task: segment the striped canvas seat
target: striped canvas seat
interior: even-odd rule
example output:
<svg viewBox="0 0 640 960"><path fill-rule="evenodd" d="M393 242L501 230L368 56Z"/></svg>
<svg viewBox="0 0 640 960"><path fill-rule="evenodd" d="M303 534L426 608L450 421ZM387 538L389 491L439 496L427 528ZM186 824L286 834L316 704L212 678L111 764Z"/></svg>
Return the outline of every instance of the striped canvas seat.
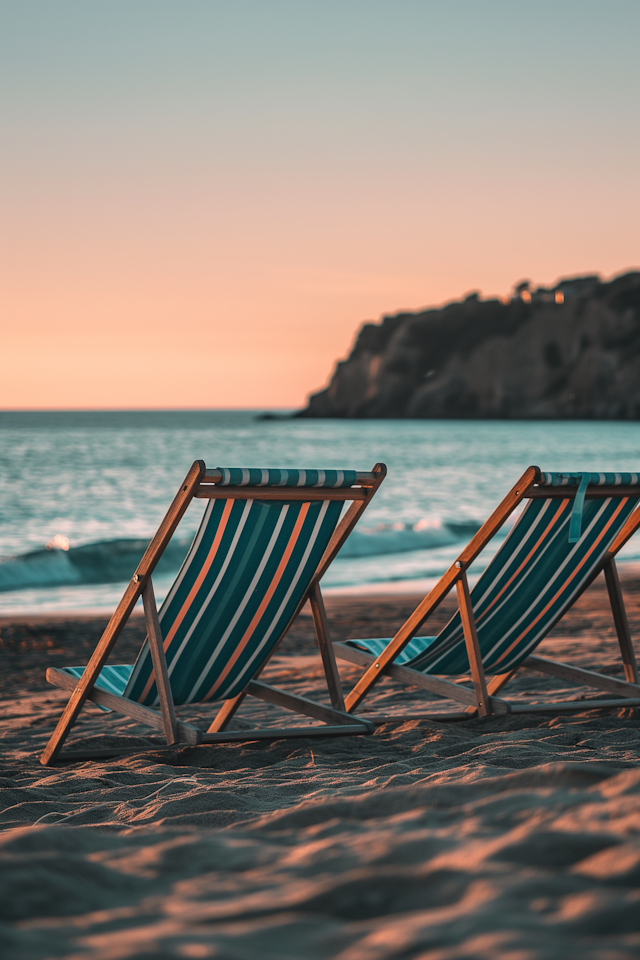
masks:
<svg viewBox="0 0 640 960"><path fill-rule="evenodd" d="M614 561L615 554L640 524L640 473L544 473L531 466L432 591L393 638L369 638L336 645L338 655L370 668L346 699L347 709L354 710L385 670L411 684L421 674L426 688L440 696L456 698L455 685L434 678L472 674L477 703L490 713L488 698L507 682L511 672L523 665L560 676L589 682L585 671L559 666L532 656L534 650L600 571L604 570L628 682L617 683L602 677L593 685L615 690L627 698L640 696L635 661ZM509 533L471 591L467 586L466 569L522 500L527 503ZM437 636L417 636L419 627L455 585L460 607ZM485 688L484 674L494 674L496 685ZM458 687L459 699L469 704L469 692Z"/></svg>
<svg viewBox="0 0 640 960"><path fill-rule="evenodd" d="M531 499L471 592L472 606L484 669L489 673L501 673L519 666L562 616L592 577L611 544L640 500L640 487L638 497L608 498L603 500L553 499ZM469 672L469 663L459 610L437 637L414 637L393 661L427 673L458 676ZM593 485L638 484L638 474L590 474ZM389 638L350 642L376 655L382 652L389 642ZM545 473L546 484L565 485L575 476ZM575 543L571 538L571 524L579 535Z"/></svg>
<svg viewBox="0 0 640 960"><path fill-rule="evenodd" d="M101 689L119 696L123 695L130 677L133 670L133 664L106 664L101 670L96 685ZM73 666L60 668L63 672L79 680L83 675L85 668L84 666ZM101 707L104 711L109 712L107 708Z"/></svg>
<svg viewBox="0 0 640 960"><path fill-rule="evenodd" d="M343 506L341 501L270 501L230 499L210 501L185 561L159 612L169 676L175 705L236 697L266 660L297 607L334 532ZM219 468L224 476L220 485L343 487L355 483L356 471L312 471L248 470ZM147 639L133 667L125 665L104 666L96 685L149 706L159 703ZM66 668L74 676L81 677L83 668Z"/></svg>
<svg viewBox="0 0 640 960"><path fill-rule="evenodd" d="M165 730L168 742L217 742L246 692L324 722L332 734L371 732L369 726L353 722L344 711L344 702L331 645L326 636L326 619L318 582L384 478L387 469L378 463L369 474L351 470L223 468L208 470L202 461L196 461L135 573L88 666L48 669L48 680L73 691L73 710L69 707L41 760L52 763L85 697L104 709L114 709ZM311 602L332 708L274 689L255 679L307 599ZM209 500L201 522L181 569L158 612L151 584L151 573L193 496ZM143 597L148 635L134 664L106 664L106 658L139 597ZM222 710L206 734L176 718L175 707L209 701L236 705ZM303 735L295 727L288 735ZM263 731L249 731L260 738Z"/></svg>

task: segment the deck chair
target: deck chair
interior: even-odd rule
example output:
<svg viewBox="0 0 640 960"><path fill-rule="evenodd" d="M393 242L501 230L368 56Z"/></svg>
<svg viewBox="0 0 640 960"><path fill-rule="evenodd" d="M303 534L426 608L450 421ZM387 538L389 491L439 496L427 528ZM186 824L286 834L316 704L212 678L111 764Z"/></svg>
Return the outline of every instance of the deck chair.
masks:
<svg viewBox="0 0 640 960"><path fill-rule="evenodd" d="M168 745L305 736L371 733L373 726L346 714L319 582L384 478L387 467L377 463L371 472L316 470L207 469L203 461L194 462L129 583L87 666L46 670L49 682L71 691L71 697L40 760L45 766L54 763L87 698L103 708L126 715L163 732ZM256 679L308 599L310 603L332 707L277 689ZM156 606L151 575L193 497L209 499L198 530L182 566L159 612ZM225 732L228 724L247 694L324 722L323 726ZM148 634L134 665L108 664L106 660L141 595ZM176 717L175 707L211 701L223 704L206 732ZM81 756L107 755L103 750ZM351 502L341 519L345 500Z"/></svg>
<svg viewBox="0 0 640 960"><path fill-rule="evenodd" d="M392 639L355 640L333 645L337 656L368 668L345 699L347 711L353 713L384 674L465 707L463 712L443 714L425 713L410 716L437 719L462 719L477 715L569 710L640 705L637 667L614 557L640 525L640 473L543 473L534 465L527 470L429 594L422 601ZM602 570L605 575L626 681L534 655L533 651ZM510 702L496 695L522 667L615 694L616 699L536 703ZM515 524L470 592L466 571L511 514L525 500L526 504ZM436 637L416 636L416 632L455 586L459 609Z"/></svg>

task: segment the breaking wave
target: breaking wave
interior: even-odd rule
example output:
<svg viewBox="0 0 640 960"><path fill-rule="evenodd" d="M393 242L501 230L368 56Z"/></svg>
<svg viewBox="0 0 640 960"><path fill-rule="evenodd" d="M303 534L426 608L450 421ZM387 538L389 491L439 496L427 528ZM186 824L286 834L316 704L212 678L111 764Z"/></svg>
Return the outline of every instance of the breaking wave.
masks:
<svg viewBox="0 0 640 960"><path fill-rule="evenodd" d="M457 523L428 518L419 521L414 525L404 523L380 524L375 527L359 528L353 532L338 555L342 558L366 557L433 549L453 544L472 535L479 528L479 524L468 522Z"/></svg>
<svg viewBox="0 0 640 960"><path fill-rule="evenodd" d="M122 582L130 578L150 542L145 539L118 539L107 541L101 541L67 549L55 546L0 560L0 591L39 587ZM182 539L170 541L156 569L160 573L170 573L178 569L183 560L191 541Z"/></svg>
<svg viewBox="0 0 640 960"><path fill-rule="evenodd" d="M125 582L131 577L148 544L146 539L119 539L97 542L70 548L64 537L56 536L45 548L0 560L0 591L42 587ZM468 537L479 528L474 522L455 523L429 519L413 524L380 524L374 527L361 528L353 532L340 552L340 559L350 559L433 549L449 545ZM181 538L170 542L156 569L159 575L170 575L178 571L192 540Z"/></svg>

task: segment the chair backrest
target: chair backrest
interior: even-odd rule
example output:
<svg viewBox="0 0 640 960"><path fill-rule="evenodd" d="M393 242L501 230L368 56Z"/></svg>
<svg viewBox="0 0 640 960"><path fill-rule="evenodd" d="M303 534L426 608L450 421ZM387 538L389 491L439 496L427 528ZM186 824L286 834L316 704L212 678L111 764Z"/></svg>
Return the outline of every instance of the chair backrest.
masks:
<svg viewBox="0 0 640 960"><path fill-rule="evenodd" d="M338 488L351 487L359 481L357 471L265 470L221 468L214 472L217 488L229 486L229 491L215 490L216 499L210 499L191 547L159 613L172 692L175 704L227 699L241 692L281 639L305 595L339 521L345 497L336 498ZM123 695L150 706L158 702L148 642L144 643ZM281 498L274 499L274 487L282 487ZM263 500L255 487L264 487Z"/></svg>
<svg viewBox="0 0 640 960"><path fill-rule="evenodd" d="M471 597L484 670L490 673L503 673L519 665L558 621L594 576L608 549L640 500L640 474L557 474L543 474L534 499L530 499L510 532L472 590ZM413 667L435 674L458 674L468 672L469 666L460 616L457 612L434 641L410 663ZM601 495L585 501L584 493L589 486L608 488ZM569 486L566 497L556 488ZM621 487L617 495L613 487Z"/></svg>

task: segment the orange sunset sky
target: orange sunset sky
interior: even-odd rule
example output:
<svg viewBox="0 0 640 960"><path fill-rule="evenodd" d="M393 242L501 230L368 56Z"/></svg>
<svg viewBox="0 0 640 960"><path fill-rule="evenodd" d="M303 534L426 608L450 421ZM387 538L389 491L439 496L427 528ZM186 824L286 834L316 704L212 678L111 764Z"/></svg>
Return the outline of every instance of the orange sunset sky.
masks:
<svg viewBox="0 0 640 960"><path fill-rule="evenodd" d="M2 96L0 409L127 407L296 407L326 382L336 359L347 354L359 325L384 313L441 303L472 290L504 295L523 276L544 285L574 273L598 272L605 276L640 266L639 2L481 0L296 2L188 0L55 0L1 2L0 57Z"/></svg>

